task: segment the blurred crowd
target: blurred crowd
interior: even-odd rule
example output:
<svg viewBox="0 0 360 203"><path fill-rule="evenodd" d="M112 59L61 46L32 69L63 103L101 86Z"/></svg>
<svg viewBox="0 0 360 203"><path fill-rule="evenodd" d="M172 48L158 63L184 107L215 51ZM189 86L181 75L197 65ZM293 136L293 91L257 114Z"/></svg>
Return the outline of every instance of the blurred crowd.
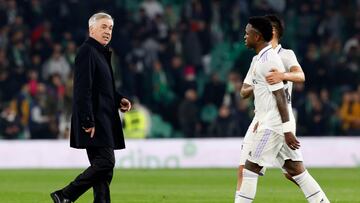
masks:
<svg viewBox="0 0 360 203"><path fill-rule="evenodd" d="M134 112L138 109L146 110L150 114L140 119L134 116L135 120L149 119L145 123L152 123L153 130L145 131L154 135L140 135L136 137L243 137L254 113L252 100L245 100L240 97L239 93L254 52L247 50L243 43L244 29L250 16L275 13L284 20L285 28L284 36L281 42L283 47L293 49L306 75L306 83L294 85L292 104L298 121L297 132L299 136L316 135L360 135L360 0L251 0L93 0L89 1L71 0L0 0L0 139L55 139L68 137L72 98L72 76L76 50L87 36L88 18L97 11L106 11L114 17L115 23L112 42L114 75L117 89L132 99L135 104ZM165 123L170 129L163 133L165 128L160 125ZM129 124L124 128L130 128L131 122L123 122Z"/></svg>

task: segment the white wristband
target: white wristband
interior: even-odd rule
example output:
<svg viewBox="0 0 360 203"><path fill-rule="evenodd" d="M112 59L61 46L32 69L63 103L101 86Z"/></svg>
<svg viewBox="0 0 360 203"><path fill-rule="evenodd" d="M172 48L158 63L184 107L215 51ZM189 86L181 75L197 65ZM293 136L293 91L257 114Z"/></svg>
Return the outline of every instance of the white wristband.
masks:
<svg viewBox="0 0 360 203"><path fill-rule="evenodd" d="M284 133L291 132L292 128L292 123L291 125L290 121L286 121L288 122L282 123L283 131Z"/></svg>

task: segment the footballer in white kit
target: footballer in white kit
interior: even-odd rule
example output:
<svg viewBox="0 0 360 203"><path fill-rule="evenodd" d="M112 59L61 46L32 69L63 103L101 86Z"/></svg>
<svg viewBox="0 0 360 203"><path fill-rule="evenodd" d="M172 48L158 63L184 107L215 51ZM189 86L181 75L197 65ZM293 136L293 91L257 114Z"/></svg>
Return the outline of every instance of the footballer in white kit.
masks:
<svg viewBox="0 0 360 203"><path fill-rule="evenodd" d="M293 51L292 50L284 49L279 46L279 41L283 35L284 29L283 25L278 17L274 15L268 15L264 17L266 18L271 22L273 30L273 36L270 42L275 50L278 54L281 52L280 56L285 67L286 73L282 73L275 71L271 72L266 78L268 83L272 84L276 83L280 81L287 81L291 82L285 85L285 89L288 89L288 93L287 98L290 98L290 102L291 102L292 82L295 82L301 83L305 81L305 77L304 73L299 64ZM238 177L235 198L236 199L242 182L243 176L243 171L246 160L248 156L251 139L251 136L255 131L258 125L257 120L255 115L252 122L247 131L242 143L241 148L239 165L238 172ZM241 96L245 99L251 96L253 92L251 74L253 63L252 62L245 78L243 84L242 88L240 92ZM287 170L282 169L284 174L286 178L295 183L296 183L290 175L285 171ZM264 166L261 172L262 176L265 172L266 168ZM273 165L282 164L282 160L280 163L274 163ZM254 56L253 60L256 58Z"/></svg>
<svg viewBox="0 0 360 203"><path fill-rule="evenodd" d="M235 203L250 203L254 200L256 193L258 179L262 169L276 159L280 160L284 169L301 189L309 203L328 203L329 201L319 185L306 169L303 164L301 153L299 153L300 143L294 135L295 131L295 120L291 110L291 96L284 83L280 80L275 83L267 81L267 77L272 70L275 69L280 72L285 72L284 64L288 65L293 63L289 60L285 60L292 56L287 56L283 63L280 57L281 49L280 45L276 51L268 43L272 38L273 34L271 21L264 17L251 17L245 29L246 33L244 37L246 46L251 49L255 50L257 54L253 60L248 74L251 79L253 88L251 88L254 94L255 112L255 122L259 124L253 134L247 139L249 147L249 151L243 172L243 176L240 190L236 192ZM288 89L290 84L286 83ZM294 54L291 51L287 54Z"/></svg>
<svg viewBox="0 0 360 203"><path fill-rule="evenodd" d="M259 123L257 129L251 137L250 145L247 159L261 166L265 166L273 164L268 160L273 160L276 158L282 162L282 166L284 160L290 159L294 161L302 161L302 157L298 150L292 150L284 143L283 128L282 123L278 108L272 92L284 88L283 82L271 85L266 81L265 77L273 68L277 68L281 72L286 72L282 61L276 50L272 49L271 45L269 45L261 50L253 62L253 69L251 72L252 84L254 88L254 97L256 120ZM295 119L291 111L289 111L289 115L291 127L291 131L295 134ZM289 93L285 93L287 96L288 108L291 109L291 104L289 96Z"/></svg>
<svg viewBox="0 0 360 203"><path fill-rule="evenodd" d="M245 162L248 157L250 148L252 141L253 135L255 131L255 126L258 121L257 117L256 108L255 109L255 115L246 133L241 147L240 160L240 165L245 165ZM285 72L290 72L290 67L300 67L296 57L293 51L289 49L285 49L279 44L274 50L280 57L281 61L284 66ZM293 82L288 81L284 84L284 88L288 103L288 107L291 121L293 125L293 129L292 131L295 135L296 129L296 123L295 118L292 111L291 100L291 96L292 92ZM249 69L243 83L253 86L252 74L253 72L254 60L256 61L258 56L254 56ZM302 161L302 156L299 150L295 150L297 155L294 158L299 161ZM278 160L281 167L283 165L283 161L280 157ZM262 173L265 173L265 166L262 170ZM267 164L272 166L272 163ZM284 174L287 172L283 170Z"/></svg>

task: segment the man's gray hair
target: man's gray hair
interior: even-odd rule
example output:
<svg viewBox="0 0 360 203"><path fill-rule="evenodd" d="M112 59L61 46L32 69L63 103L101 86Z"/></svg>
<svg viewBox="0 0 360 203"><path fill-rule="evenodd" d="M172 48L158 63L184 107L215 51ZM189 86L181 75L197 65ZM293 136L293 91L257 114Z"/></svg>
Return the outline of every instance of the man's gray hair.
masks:
<svg viewBox="0 0 360 203"><path fill-rule="evenodd" d="M103 12L98 12L100 13L96 13L89 18L88 25L90 27L95 24L97 20L105 18L113 20L112 16L108 14Z"/></svg>

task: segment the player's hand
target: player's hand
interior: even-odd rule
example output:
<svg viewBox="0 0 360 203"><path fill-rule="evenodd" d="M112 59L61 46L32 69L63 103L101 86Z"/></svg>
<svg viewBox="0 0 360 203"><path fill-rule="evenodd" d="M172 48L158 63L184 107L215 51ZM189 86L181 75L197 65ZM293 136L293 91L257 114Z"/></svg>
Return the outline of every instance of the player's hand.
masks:
<svg viewBox="0 0 360 203"><path fill-rule="evenodd" d="M131 108L131 103L128 99L124 98L122 98L120 102L120 108L121 112L124 112L122 113L129 111Z"/></svg>
<svg viewBox="0 0 360 203"><path fill-rule="evenodd" d="M93 138L95 133L95 127L89 128L82 127L84 128L82 129L84 129L86 133L90 133L90 138Z"/></svg>
<svg viewBox="0 0 360 203"><path fill-rule="evenodd" d="M269 73L268 73L266 77L266 81L271 85L281 82L284 80L284 73L278 71L278 70L274 68L272 69L271 69Z"/></svg>
<svg viewBox="0 0 360 203"><path fill-rule="evenodd" d="M287 132L283 134L285 135L285 141L288 146L293 150L299 149L300 147L300 143L296 138L292 132Z"/></svg>

